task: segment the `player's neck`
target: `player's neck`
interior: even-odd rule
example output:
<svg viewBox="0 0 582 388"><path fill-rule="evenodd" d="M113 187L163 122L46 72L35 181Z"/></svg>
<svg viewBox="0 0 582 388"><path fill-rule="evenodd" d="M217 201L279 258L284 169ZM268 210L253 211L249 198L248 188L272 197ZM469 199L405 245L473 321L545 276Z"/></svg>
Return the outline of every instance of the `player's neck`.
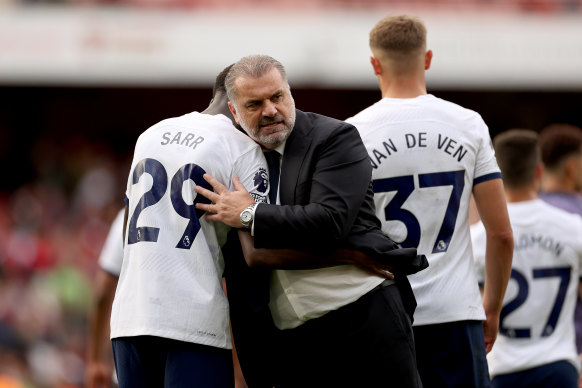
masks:
<svg viewBox="0 0 582 388"><path fill-rule="evenodd" d="M389 78L387 77L380 80L380 86L383 98L415 98L422 95L426 95L427 93L426 85L424 79L420 77L404 78Z"/></svg>
<svg viewBox="0 0 582 388"><path fill-rule="evenodd" d="M534 200L538 198L538 193L534 186L526 187L517 189L505 188L505 191L508 204L509 203L528 201Z"/></svg>
<svg viewBox="0 0 582 388"><path fill-rule="evenodd" d="M208 107L203 111L201 113L212 115L222 114L230 119L235 123L233 116L228 107L228 101L225 96L217 95L210 103Z"/></svg>

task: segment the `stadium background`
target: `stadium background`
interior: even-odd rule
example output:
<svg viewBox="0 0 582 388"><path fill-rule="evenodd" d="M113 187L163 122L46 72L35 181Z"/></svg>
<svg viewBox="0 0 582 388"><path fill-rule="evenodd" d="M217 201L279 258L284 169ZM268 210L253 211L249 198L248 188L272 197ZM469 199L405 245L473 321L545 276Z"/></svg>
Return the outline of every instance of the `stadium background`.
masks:
<svg viewBox="0 0 582 388"><path fill-rule="evenodd" d="M355 0L76 0L70 1L0 0L0 155L4 172L0 181L0 383L3 375L16 376L31 386L46 387L82 386L87 320L97 259L111 220L120 207L134 143L140 132L161 119L205 108L211 96L213 78L225 66L248 54L265 53L280 59L287 68L297 108L344 119L381 98L369 64L368 31L384 14L404 12L420 16L427 23L429 47L436 53L427 76L429 92L480 112L493 135L514 127L538 130L553 122L568 122L582 127L582 0L435 0L431 1Z"/></svg>

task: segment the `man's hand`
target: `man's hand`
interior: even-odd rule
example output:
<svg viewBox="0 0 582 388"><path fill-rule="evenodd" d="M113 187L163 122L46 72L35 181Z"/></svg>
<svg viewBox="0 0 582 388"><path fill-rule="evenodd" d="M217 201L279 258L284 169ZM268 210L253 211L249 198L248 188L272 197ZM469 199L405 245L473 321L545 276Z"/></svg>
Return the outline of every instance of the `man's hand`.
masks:
<svg viewBox="0 0 582 388"><path fill-rule="evenodd" d="M240 228L242 225L240 221L240 213L251 204L255 202L253 198L236 176L232 179L235 190L232 192L225 186L209 174L204 174L204 179L213 187L214 191L208 190L200 186L195 186L195 192L205 197L210 200L213 204L205 204L197 203L196 208L206 212L205 219L212 221L220 221L232 227Z"/></svg>
<svg viewBox="0 0 582 388"><path fill-rule="evenodd" d="M112 377L113 370L104 363L94 362L89 362L86 369L86 375L85 379L86 387L91 388L108 388L113 386L113 381Z"/></svg>
<svg viewBox="0 0 582 388"><path fill-rule="evenodd" d="M486 311L486 319L483 323L485 346L486 353L489 353L492 349L497 337L499 325L499 314L489 314L488 315Z"/></svg>
<svg viewBox="0 0 582 388"><path fill-rule="evenodd" d="M331 254L339 255L344 258L346 264L352 264L362 269L372 275L383 277L387 279L392 279L394 278L392 266L384 264L380 260L376 260L362 252L349 249L338 249Z"/></svg>

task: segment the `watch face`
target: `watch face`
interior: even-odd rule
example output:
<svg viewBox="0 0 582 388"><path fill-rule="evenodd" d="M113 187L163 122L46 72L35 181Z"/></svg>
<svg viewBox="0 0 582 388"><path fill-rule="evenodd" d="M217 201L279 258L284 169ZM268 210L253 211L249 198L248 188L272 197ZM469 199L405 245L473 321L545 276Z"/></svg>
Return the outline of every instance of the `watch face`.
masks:
<svg viewBox="0 0 582 388"><path fill-rule="evenodd" d="M252 214L250 211L246 210L244 210L241 214L240 216L241 222L244 227L248 227L249 226L252 219Z"/></svg>

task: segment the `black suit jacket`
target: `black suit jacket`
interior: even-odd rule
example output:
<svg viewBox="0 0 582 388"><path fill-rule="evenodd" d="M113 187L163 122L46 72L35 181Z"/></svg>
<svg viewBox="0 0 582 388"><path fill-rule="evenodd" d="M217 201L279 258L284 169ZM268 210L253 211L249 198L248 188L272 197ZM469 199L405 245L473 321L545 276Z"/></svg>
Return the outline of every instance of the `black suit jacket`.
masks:
<svg viewBox="0 0 582 388"><path fill-rule="evenodd" d="M295 125L286 143L281 170L279 188L280 205L261 204L256 208L254 226L255 247L260 248L285 248L306 250L324 253L339 247L349 247L363 251L375 257L383 257L405 273L414 273L428 265L424 256L416 256L416 249L400 250L395 256L393 250L399 247L381 231L381 225L375 214L371 179L372 169L367 152L356 128L344 122L314 113L308 113L297 110ZM229 243L229 250L224 250L226 265L225 275L231 311L231 319L235 343L247 383L253 386L268 386L273 383L264 381L266 370L272 368L269 348L275 341L272 337L264 343L264 337L276 334L268 308L269 294L268 270L260 269L249 269L232 238ZM413 295L409 303L412 311L416 305Z"/></svg>

